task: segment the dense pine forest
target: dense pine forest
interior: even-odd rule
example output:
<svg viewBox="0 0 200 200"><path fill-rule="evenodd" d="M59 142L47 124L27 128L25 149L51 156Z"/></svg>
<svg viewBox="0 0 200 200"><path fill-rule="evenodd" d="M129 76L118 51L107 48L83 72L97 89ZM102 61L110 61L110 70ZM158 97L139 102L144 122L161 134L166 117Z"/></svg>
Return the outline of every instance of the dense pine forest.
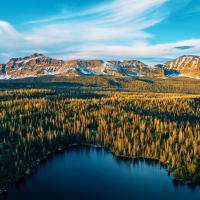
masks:
<svg viewBox="0 0 200 200"><path fill-rule="evenodd" d="M71 144L99 144L113 151L116 156L123 156L135 158L139 157L157 159L161 161L169 172L172 172L175 178L184 182L200 182L200 95L167 94L118 92L105 92L91 93L87 91L81 91L63 90L63 92L58 92L54 90L40 89L17 89L15 90L2 90L0 93L0 188L16 180L20 177L33 171L37 168L40 160L45 157L51 152L68 146Z"/></svg>

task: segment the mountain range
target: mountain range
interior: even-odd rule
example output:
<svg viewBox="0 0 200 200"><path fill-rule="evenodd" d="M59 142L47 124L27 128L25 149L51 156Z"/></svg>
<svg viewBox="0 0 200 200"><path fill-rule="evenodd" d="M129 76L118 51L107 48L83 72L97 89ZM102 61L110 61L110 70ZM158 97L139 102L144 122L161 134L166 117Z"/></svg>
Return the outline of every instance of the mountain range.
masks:
<svg viewBox="0 0 200 200"><path fill-rule="evenodd" d="M127 76L131 77L138 76L142 76L162 78L168 78L172 77L183 76L193 78L200 79L200 56L182 56L172 61L169 61L163 64L159 64L152 67L145 64L137 60L128 60L120 61L112 60L108 61L98 60L75 60L67 61L54 59L43 55L35 53L33 55L22 58L12 58L5 64L0 64L0 79L17 79L31 77L37 77L47 75L77 76L96 75L107 76L105 75L122 76Z"/></svg>

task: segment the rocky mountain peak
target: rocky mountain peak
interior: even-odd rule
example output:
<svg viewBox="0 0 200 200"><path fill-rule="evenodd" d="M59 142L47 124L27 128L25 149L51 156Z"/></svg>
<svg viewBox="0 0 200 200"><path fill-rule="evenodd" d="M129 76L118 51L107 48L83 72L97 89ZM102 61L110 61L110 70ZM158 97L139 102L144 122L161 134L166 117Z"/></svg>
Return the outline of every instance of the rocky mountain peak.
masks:
<svg viewBox="0 0 200 200"><path fill-rule="evenodd" d="M133 77L136 76L142 76L157 77L161 78L177 76L185 76L197 78L200 78L200 56L182 56L172 61L168 61L162 65L158 65L151 67L138 60L126 60L122 61L114 60L108 61L106 62L102 60L75 60L67 61L59 60L44 56L43 54L33 53L35 54L22 58L11 58L7 64L0 64L0 79L5 78L16 78L35 77L47 75L57 75L59 74L63 76L74 76L97 75L102 75L125 76Z"/></svg>
<svg viewBox="0 0 200 200"><path fill-rule="evenodd" d="M179 76L184 76L189 77L200 78L200 58L199 56L189 55L184 55L172 61L169 61L164 64L165 69L168 70L174 71L174 75L179 74Z"/></svg>

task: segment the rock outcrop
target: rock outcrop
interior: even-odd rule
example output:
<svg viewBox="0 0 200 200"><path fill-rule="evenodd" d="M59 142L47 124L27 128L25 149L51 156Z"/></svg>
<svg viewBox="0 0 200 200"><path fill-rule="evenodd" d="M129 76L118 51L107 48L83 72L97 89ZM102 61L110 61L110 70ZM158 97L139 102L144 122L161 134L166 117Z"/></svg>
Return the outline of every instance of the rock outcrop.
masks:
<svg viewBox="0 0 200 200"><path fill-rule="evenodd" d="M200 57L190 55L192 56L182 56L172 61L169 61L164 64L165 71L165 75L170 77L175 76L182 76L196 78L200 78Z"/></svg>

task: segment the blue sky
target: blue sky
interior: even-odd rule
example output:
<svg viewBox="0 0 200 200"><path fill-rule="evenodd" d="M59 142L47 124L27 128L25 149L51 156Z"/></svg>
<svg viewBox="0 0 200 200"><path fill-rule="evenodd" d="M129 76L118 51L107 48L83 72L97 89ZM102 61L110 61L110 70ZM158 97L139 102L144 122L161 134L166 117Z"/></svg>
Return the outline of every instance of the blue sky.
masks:
<svg viewBox="0 0 200 200"><path fill-rule="evenodd" d="M115 59L119 60L130 59L138 59L150 64L159 63L176 58L182 55L200 55L200 1L198 0L94 0L10 0L0 0L0 63L6 63L10 57L23 57L37 52L55 58L67 60L76 59L101 59L106 60Z"/></svg>

